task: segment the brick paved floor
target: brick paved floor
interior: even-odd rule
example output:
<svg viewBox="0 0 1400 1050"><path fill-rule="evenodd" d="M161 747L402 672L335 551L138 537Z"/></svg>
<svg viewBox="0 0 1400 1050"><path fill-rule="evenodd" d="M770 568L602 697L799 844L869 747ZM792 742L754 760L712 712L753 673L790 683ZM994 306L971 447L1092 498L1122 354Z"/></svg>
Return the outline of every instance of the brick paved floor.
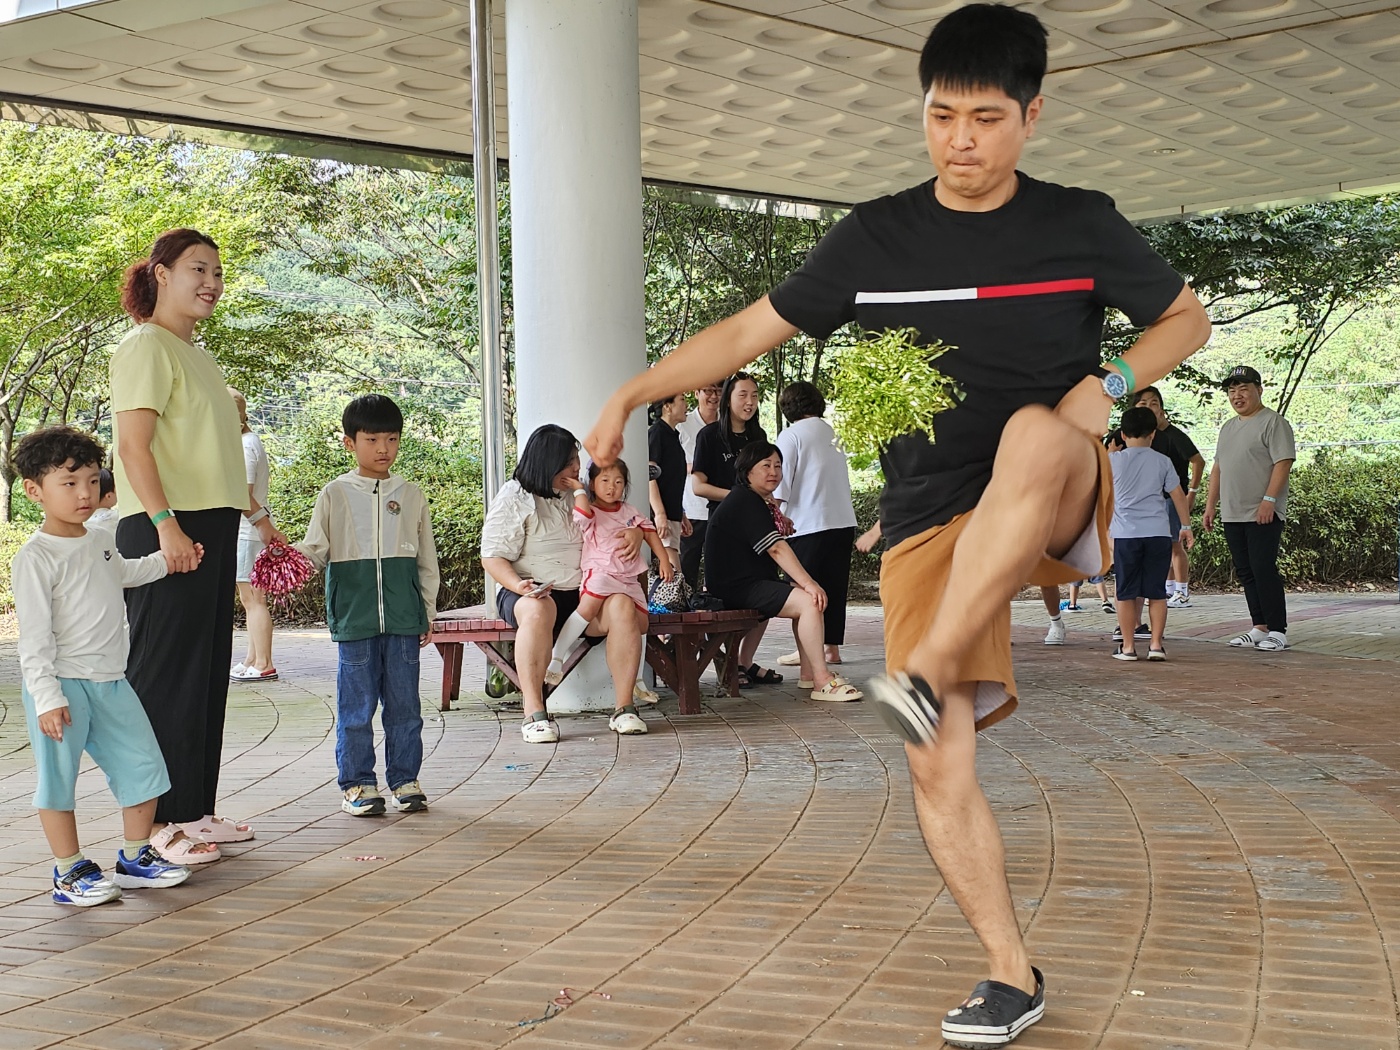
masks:
<svg viewBox="0 0 1400 1050"><path fill-rule="evenodd" d="M439 1047L782 1048L937 1047L937 1019L981 977L978 949L927 859L913 819L902 750L866 705L815 705L780 687L707 703L705 715L681 718L671 698L647 714L648 737L617 739L601 715L565 719L559 746L524 746L515 715L473 699L443 717L425 703L427 814L356 820L337 811L332 735L334 648L320 632L278 634L280 682L234 691L226 750L223 811L255 820L259 837L172 891L127 894L120 903L78 912L48 902L48 854L28 804L32 788L12 643L0 662L0 1047L166 1048ZM1397 612L1393 597L1295 601L1294 652L1264 655L1209 642L1234 630L1229 599L1211 599L1169 621L1171 663L1127 665L1108 660L1104 626L1086 620L1063 649L1045 648L1034 604L1016 609L1022 709L984 737L981 771L1007 837L1014 896L1051 993L1048 1017L1016 1045L1031 1048L1397 1048L1394 946L1400 943L1400 718L1396 712ZM90 854L108 861L120 824L97 771L80 781L80 825ZM879 666L878 613L855 610L846 670L859 679ZM567 986L574 1004L541 1025L521 1028ZM1307 650L1365 644L1374 660ZM438 662L424 663L424 698L434 697Z"/></svg>

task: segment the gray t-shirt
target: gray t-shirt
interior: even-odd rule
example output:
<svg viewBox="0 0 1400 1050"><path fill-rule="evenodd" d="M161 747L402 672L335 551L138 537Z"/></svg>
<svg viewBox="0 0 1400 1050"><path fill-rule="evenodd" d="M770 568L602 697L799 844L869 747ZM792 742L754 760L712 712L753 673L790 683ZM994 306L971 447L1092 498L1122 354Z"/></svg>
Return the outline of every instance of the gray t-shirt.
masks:
<svg viewBox="0 0 1400 1050"><path fill-rule="evenodd" d="M1249 417L1236 416L1226 421L1220 430L1215 457L1219 470L1221 520L1225 522L1254 522L1274 466L1279 461L1297 459L1292 426L1274 410L1262 408ZM1288 486L1286 479L1275 506L1276 515L1285 521Z"/></svg>
<svg viewBox="0 0 1400 1050"><path fill-rule="evenodd" d="M1110 455L1114 489L1114 512L1109 532L1113 539L1172 537L1164 495L1180 488L1177 471L1168 457L1147 447L1130 447Z"/></svg>

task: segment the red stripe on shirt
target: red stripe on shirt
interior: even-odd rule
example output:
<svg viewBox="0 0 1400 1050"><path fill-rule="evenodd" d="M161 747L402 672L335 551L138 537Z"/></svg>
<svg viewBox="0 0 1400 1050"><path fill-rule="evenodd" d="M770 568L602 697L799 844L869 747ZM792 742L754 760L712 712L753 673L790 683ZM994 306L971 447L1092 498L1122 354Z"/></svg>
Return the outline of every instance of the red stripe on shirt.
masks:
<svg viewBox="0 0 1400 1050"><path fill-rule="evenodd" d="M1092 291L1094 287L1094 278L1083 278L1018 284L978 287L976 291L978 299L1029 296L1079 291Z"/></svg>

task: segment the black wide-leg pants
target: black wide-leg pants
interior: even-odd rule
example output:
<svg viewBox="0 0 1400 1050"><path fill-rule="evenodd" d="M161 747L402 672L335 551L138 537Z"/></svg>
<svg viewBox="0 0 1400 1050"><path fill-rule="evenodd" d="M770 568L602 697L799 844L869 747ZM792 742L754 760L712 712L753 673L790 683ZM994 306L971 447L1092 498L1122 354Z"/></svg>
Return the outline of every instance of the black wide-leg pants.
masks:
<svg viewBox="0 0 1400 1050"><path fill-rule="evenodd" d="M837 646L844 644L851 559L855 536L855 527L844 527L791 538L788 543L803 567L826 592L828 601L824 614L824 645Z"/></svg>
<svg viewBox="0 0 1400 1050"><path fill-rule="evenodd" d="M195 572L170 574L162 580L125 591L131 646L126 676L143 704L163 754L172 788L159 798L155 818L157 823L184 823L214 814L221 760L231 658L237 549L240 511L231 507L196 511L177 511L178 523L191 540L204 546L204 557ZM159 550L158 532L144 513L122 517L117 530L117 545L124 558L138 558Z"/></svg>

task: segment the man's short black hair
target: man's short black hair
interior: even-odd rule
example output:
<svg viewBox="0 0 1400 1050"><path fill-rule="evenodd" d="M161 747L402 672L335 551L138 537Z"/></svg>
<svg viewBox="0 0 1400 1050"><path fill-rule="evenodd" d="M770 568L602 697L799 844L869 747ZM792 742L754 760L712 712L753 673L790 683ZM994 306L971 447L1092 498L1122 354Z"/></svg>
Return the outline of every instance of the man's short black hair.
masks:
<svg viewBox="0 0 1400 1050"><path fill-rule="evenodd" d="M557 498L560 494L554 490L553 481L556 475L566 467L578 451L579 443L571 432L556 424L545 424L536 429L530 436L522 450L512 477L527 493L544 498Z"/></svg>
<svg viewBox="0 0 1400 1050"><path fill-rule="evenodd" d="M805 381L798 381L785 386L779 397L779 406L785 419L790 423L794 423L802 419L812 417L820 417L824 414L826 403L819 389L812 383Z"/></svg>
<svg viewBox="0 0 1400 1050"><path fill-rule="evenodd" d="M776 453L781 464L782 454L775 444L765 441L754 441L744 447L738 454L735 461L735 485L749 488L748 474L755 466Z"/></svg>
<svg viewBox="0 0 1400 1050"><path fill-rule="evenodd" d="M366 394L355 398L345 408L342 415L342 431L346 437L353 439L361 432L373 434L394 433L401 434L403 430L403 415L398 405L388 396L381 394Z"/></svg>
<svg viewBox="0 0 1400 1050"><path fill-rule="evenodd" d="M51 471L66 468L74 469L87 466L100 466L105 456L104 449L93 435L73 427L65 426L51 426L27 434L16 446L11 458L12 468L22 479L38 482Z"/></svg>
<svg viewBox="0 0 1400 1050"><path fill-rule="evenodd" d="M590 462L587 473L588 488L592 497L592 484L603 470L613 467L618 469L624 482L623 499L626 499L630 491L630 471L625 460L619 459L607 467L601 467L595 462Z"/></svg>
<svg viewBox="0 0 1400 1050"><path fill-rule="evenodd" d="M1138 439L1154 435L1157 429L1157 419L1152 410L1145 407L1134 407L1123 412L1120 423L1120 428L1124 437Z"/></svg>
<svg viewBox="0 0 1400 1050"><path fill-rule="evenodd" d="M1001 4L975 3L953 12L936 23L925 44L919 62L920 83L925 96L933 85L952 91L965 92L981 89L997 89L1019 103L1024 117L1031 101L1039 94L1047 65L1047 31L1035 14Z"/></svg>
<svg viewBox="0 0 1400 1050"><path fill-rule="evenodd" d="M1155 396L1165 412L1166 406L1165 399L1158 388L1154 386L1148 386L1139 390L1133 395L1134 405L1137 405L1144 396L1150 394Z"/></svg>

